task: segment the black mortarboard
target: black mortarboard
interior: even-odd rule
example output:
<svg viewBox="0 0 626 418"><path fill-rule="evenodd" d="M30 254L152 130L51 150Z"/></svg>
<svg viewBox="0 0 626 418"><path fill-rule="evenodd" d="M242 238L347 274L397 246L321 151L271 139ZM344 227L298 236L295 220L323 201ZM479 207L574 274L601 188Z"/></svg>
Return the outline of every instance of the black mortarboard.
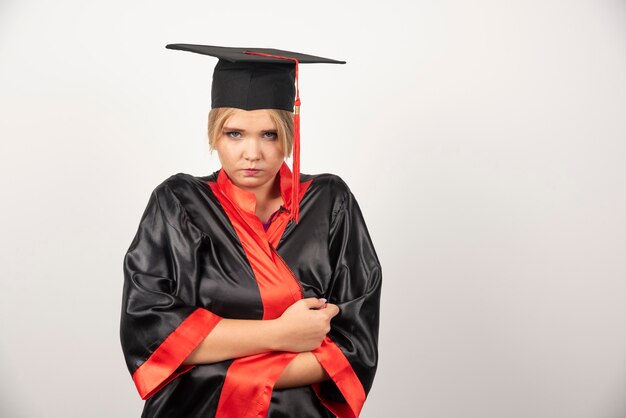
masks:
<svg viewBox="0 0 626 418"><path fill-rule="evenodd" d="M233 107L246 110L265 109L282 109L294 112L294 124L292 182L292 202L291 217L297 222L299 218L299 205L293 203L298 202L300 165L299 157L300 147L300 103L298 84L298 63L327 63L344 64L346 62L278 49L230 47L188 44L168 44L165 48L186 51L220 58L214 70L211 91L211 107Z"/></svg>

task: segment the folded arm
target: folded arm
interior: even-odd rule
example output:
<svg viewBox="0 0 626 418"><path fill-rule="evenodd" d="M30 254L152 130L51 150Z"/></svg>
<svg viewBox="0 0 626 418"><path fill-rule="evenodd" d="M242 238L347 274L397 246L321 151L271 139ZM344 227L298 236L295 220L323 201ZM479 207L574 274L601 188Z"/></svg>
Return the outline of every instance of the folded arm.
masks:
<svg viewBox="0 0 626 418"><path fill-rule="evenodd" d="M311 351L319 346L329 330L331 318L337 314L338 310L336 306L315 298L307 298L294 303L280 318L269 320L248 320L223 318L184 361L185 365L210 363L272 351L282 351L299 352L284 370L274 387L279 388L302 386L327 380L329 376Z"/></svg>

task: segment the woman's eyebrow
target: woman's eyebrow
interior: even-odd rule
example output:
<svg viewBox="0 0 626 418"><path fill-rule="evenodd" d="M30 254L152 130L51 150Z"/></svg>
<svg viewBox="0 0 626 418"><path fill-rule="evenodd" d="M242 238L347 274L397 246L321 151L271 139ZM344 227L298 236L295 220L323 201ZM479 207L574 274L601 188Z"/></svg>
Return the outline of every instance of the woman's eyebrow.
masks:
<svg viewBox="0 0 626 418"><path fill-rule="evenodd" d="M246 130L244 129L239 128L235 127L228 127L224 126L223 130L235 131L246 132ZM263 129L259 131L261 132L275 132L278 130L275 128L267 128L269 129Z"/></svg>

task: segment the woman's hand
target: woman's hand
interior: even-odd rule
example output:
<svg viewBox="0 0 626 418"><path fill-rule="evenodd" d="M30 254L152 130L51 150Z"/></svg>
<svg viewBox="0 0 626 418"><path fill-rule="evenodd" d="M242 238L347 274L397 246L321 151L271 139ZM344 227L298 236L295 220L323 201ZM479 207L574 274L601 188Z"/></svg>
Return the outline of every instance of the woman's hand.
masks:
<svg viewBox="0 0 626 418"><path fill-rule="evenodd" d="M325 299L320 299L312 297L299 300L286 309L280 317L275 320L277 331L279 337L276 343L275 349L281 351L301 352L313 350L320 346L326 335L331 330L330 323L331 319L340 312L336 304L327 303Z"/></svg>

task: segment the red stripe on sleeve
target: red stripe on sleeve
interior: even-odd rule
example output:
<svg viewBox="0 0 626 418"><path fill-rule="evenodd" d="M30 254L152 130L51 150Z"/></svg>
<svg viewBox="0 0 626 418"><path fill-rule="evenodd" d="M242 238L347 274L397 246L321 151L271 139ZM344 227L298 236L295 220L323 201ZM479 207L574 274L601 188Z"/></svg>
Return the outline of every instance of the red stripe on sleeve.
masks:
<svg viewBox="0 0 626 418"><path fill-rule="evenodd" d="M293 352L269 352L237 358L229 367L221 393L215 417L220 418L251 418L266 417L269 407L275 383L283 372L285 368L297 354Z"/></svg>
<svg viewBox="0 0 626 418"><path fill-rule="evenodd" d="M182 363L212 330L222 318L203 308L198 308L183 321L159 346L141 366L133 373L132 378L142 399L146 400L178 376L192 369L195 365L191 364L181 366Z"/></svg>
<svg viewBox="0 0 626 418"><path fill-rule="evenodd" d="M312 385L315 392L322 403L339 418L357 418L360 413L366 399L366 395L362 385L351 365L339 347L327 336L319 347L312 351L315 356L337 386L343 395L347 403L342 403L332 402L324 398L321 393L320 383L317 383Z"/></svg>

